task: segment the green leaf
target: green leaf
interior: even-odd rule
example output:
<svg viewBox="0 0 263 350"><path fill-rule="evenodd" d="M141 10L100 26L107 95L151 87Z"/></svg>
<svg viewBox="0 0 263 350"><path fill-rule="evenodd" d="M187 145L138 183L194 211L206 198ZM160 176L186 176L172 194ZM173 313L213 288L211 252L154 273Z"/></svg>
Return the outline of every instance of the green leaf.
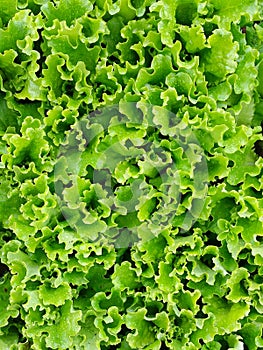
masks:
<svg viewBox="0 0 263 350"><path fill-rule="evenodd" d="M86 349L99 349L100 345L100 344L103 340L102 333L95 325L95 323L96 317L92 315L87 315L83 323L81 323L81 328L78 334L81 338L81 346L85 348ZM104 340L108 339L105 336Z"/></svg>
<svg viewBox="0 0 263 350"><path fill-rule="evenodd" d="M13 17L17 11L16 1L14 0L8 1L10 0L2 0L0 4L0 17L3 24L4 25L6 26L9 20L13 18Z"/></svg>
<svg viewBox="0 0 263 350"><path fill-rule="evenodd" d="M68 284L64 283L62 284L56 288L54 288L48 285L43 285L40 287L39 294L40 299L42 299L44 305L54 305L57 307L62 305L65 304L66 300L69 300L71 297L71 289Z"/></svg>
<svg viewBox="0 0 263 350"><path fill-rule="evenodd" d="M166 78L166 84L170 87L171 87L175 88L178 93L179 94L183 94L188 95L193 84L193 83L188 73L178 71L180 72L176 73L170 73Z"/></svg>
<svg viewBox="0 0 263 350"><path fill-rule="evenodd" d="M23 38L26 41L27 36L31 37L31 41L38 39L37 28L40 27L40 16L35 17L31 15L29 10L20 10L11 18L6 29L0 29L0 52L2 53L6 50L12 49L17 50L21 49L23 52ZM25 41L25 51L27 45ZM29 45L32 46L32 43Z"/></svg>
<svg viewBox="0 0 263 350"><path fill-rule="evenodd" d="M181 287L180 279L175 275L175 272L170 265L161 261L159 264L159 274L155 279L160 289L161 290L168 293L170 292L179 290Z"/></svg>
<svg viewBox="0 0 263 350"><path fill-rule="evenodd" d="M5 227L7 223L7 221L11 215L19 212L19 208L22 203L22 201L19 195L20 194L15 191L11 193L10 192L10 182L4 179L1 179L0 190L0 221Z"/></svg>
<svg viewBox="0 0 263 350"><path fill-rule="evenodd" d="M244 302L234 303L230 303L223 300L217 297L210 298L206 298L207 305L203 309L210 315L214 315L214 324L217 329L218 334L222 334L234 332L240 329L241 325L240 321L246 316L248 315L250 308L249 304Z"/></svg>
<svg viewBox="0 0 263 350"><path fill-rule="evenodd" d="M0 348L5 350L48 349L146 349L218 350L222 348L258 350L262 348L263 300L262 294L263 254L262 143L263 51L263 1L179 0L92 0L1 0L0 8Z"/></svg>
<svg viewBox="0 0 263 350"><path fill-rule="evenodd" d="M47 347L51 347L53 349L59 348L66 349L72 346L73 342L73 337L77 335L81 328L79 322L82 316L82 312L79 310L74 310L72 306L72 302L68 299L61 308L61 314L56 324L44 327L43 330L48 333L48 335L45 340Z"/></svg>
<svg viewBox="0 0 263 350"><path fill-rule="evenodd" d="M0 319L0 327L2 328L8 325L9 318L15 318L17 317L19 313L13 305L13 308L10 304L10 291L11 287L10 283L9 274L5 274L1 279L0 284L0 291L1 293L0 302L1 300L0 307L1 314ZM8 337L3 337L3 339L0 335L0 343L1 345L1 340L4 344L6 340L8 343Z"/></svg>
<svg viewBox="0 0 263 350"><path fill-rule="evenodd" d="M46 33L47 39L47 47L51 48L52 54L58 54L60 57L62 53L68 57L70 61L72 68L77 65L79 61L84 62L86 67L90 72L94 70L98 60L100 51L101 50L99 46L95 46L91 48L87 47L87 45L81 41L78 35L81 29L81 25L77 25L73 27L68 28L60 24L61 28L59 31L59 35L51 35L50 37Z"/></svg>
<svg viewBox="0 0 263 350"><path fill-rule="evenodd" d="M234 0L230 3L226 3L219 0L212 0L211 3L212 4L214 8L214 12L220 19L220 24L229 29L232 22L236 22L240 19L242 15L246 15L248 19L248 21L252 21L255 16L257 16L259 12L259 7L260 5L256 2L252 0L245 1L243 2L239 2L238 0ZM239 7L239 11L236 11L237 7Z"/></svg>
<svg viewBox="0 0 263 350"><path fill-rule="evenodd" d="M241 94L239 93L245 92L249 93L254 89L257 84L256 80L258 72L255 66L255 61L257 58L258 54L257 50L250 48L252 47L247 47L243 55L238 64L236 71L237 78L234 84L234 90L236 94Z"/></svg>
<svg viewBox="0 0 263 350"><path fill-rule="evenodd" d="M139 286L139 282L137 280L136 273L134 269L131 266L130 262L126 261L120 265L116 265L115 270L112 276L112 280L115 287L121 290L126 289L124 288L133 289Z"/></svg>
<svg viewBox="0 0 263 350"><path fill-rule="evenodd" d="M228 280L227 283L228 287L230 288L230 292L228 296L227 295L227 299L235 303L236 303L242 300L247 300L249 299L248 292L245 287L246 281L248 281L249 274L247 270L243 268L239 268L241 269L236 269Z"/></svg>
<svg viewBox="0 0 263 350"><path fill-rule="evenodd" d="M45 16L47 17L48 21L47 20L48 25L52 25L53 21L57 19L62 22L64 19L69 27L73 21L81 17L92 10L92 5L90 1L78 0L60 0L56 6L52 3L48 2L44 3L41 9Z"/></svg>
<svg viewBox="0 0 263 350"><path fill-rule="evenodd" d="M258 346L262 346L262 324L260 319L253 321L255 320L249 322L244 325L240 331L240 333L242 336L246 345L250 348L248 349L254 350L258 349Z"/></svg>
<svg viewBox="0 0 263 350"><path fill-rule="evenodd" d="M233 37L231 33L223 29L216 29L210 37L209 36L208 42L209 48L203 50L201 58L201 61L204 65L205 72L211 76L211 80L217 80L221 81L225 78L227 74L234 73L237 67L238 50L239 46L237 42L233 41Z"/></svg>
<svg viewBox="0 0 263 350"><path fill-rule="evenodd" d="M166 77L173 69L172 70L172 65L171 58L168 56L159 54L154 57L152 61L151 67L150 69L144 68L141 69L136 80L136 86L135 84L136 89L140 90L145 84L156 84L161 81L164 81Z"/></svg>
<svg viewBox="0 0 263 350"><path fill-rule="evenodd" d="M228 158L227 158L220 154L215 154L214 156L209 158L208 161L208 166L209 180L212 181L216 179L217 178L223 178L227 176L229 172L228 168L227 170L228 162Z"/></svg>
<svg viewBox="0 0 263 350"><path fill-rule="evenodd" d="M131 347L132 348L141 349L148 345L149 345L154 342L155 338L154 334L151 328L150 323L145 320L146 312L147 314L147 308L143 308L137 311L132 311L128 312L125 318L126 323L128 328L132 330L135 330L134 334L130 333L127 335L127 339L128 343Z"/></svg>
<svg viewBox="0 0 263 350"><path fill-rule="evenodd" d="M233 155L229 155L229 159L233 161L234 162L234 166L233 167L230 171L228 178L229 183L233 185L235 185L239 183L244 180L247 174L251 176L257 176L260 172L259 162L257 162L257 157L256 157L254 152L248 147L247 147L241 151L236 151Z"/></svg>
<svg viewBox="0 0 263 350"><path fill-rule="evenodd" d="M206 38L201 25L193 27L195 26L190 27L186 26L182 26L180 29L180 35L186 45L186 50L190 53L194 54L200 51L206 47Z"/></svg>
<svg viewBox="0 0 263 350"><path fill-rule="evenodd" d="M184 1L180 0L182 1L178 1L177 7L176 10L176 22L185 25L191 25L192 21L196 15L197 10L197 6L196 1L192 1L188 0Z"/></svg>

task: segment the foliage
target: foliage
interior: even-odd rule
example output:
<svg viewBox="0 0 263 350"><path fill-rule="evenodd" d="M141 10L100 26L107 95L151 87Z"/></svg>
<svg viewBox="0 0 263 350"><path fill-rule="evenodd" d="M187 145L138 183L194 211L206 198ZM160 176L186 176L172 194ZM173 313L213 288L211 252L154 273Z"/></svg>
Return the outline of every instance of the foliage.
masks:
<svg viewBox="0 0 263 350"><path fill-rule="evenodd" d="M0 319L0 346L2 350L87 349L172 349L176 350L217 349L263 349L263 250L262 246L263 228L262 169L263 46L262 1L174 0L0 0Z"/></svg>

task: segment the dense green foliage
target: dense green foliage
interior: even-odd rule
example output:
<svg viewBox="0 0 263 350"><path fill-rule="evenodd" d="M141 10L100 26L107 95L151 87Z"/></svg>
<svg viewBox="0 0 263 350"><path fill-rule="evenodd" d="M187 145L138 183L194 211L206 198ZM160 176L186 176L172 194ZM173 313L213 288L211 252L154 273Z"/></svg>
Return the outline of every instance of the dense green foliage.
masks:
<svg viewBox="0 0 263 350"><path fill-rule="evenodd" d="M263 166L262 128L263 118L263 0L56 0L0 0L0 334L0 350L26 350L165 349L184 350L263 349Z"/></svg>

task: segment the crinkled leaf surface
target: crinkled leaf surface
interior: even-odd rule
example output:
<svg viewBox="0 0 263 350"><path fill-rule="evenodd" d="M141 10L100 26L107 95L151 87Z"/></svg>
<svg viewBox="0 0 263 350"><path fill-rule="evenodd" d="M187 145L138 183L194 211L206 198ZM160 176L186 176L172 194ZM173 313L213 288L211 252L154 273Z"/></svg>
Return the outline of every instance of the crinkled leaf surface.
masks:
<svg viewBox="0 0 263 350"><path fill-rule="evenodd" d="M262 293L263 271L263 171L263 112L263 0L175 0L55 0L0 0L0 348L4 350L29 349L102 350L111 349L134 350L263 349L263 300Z"/></svg>

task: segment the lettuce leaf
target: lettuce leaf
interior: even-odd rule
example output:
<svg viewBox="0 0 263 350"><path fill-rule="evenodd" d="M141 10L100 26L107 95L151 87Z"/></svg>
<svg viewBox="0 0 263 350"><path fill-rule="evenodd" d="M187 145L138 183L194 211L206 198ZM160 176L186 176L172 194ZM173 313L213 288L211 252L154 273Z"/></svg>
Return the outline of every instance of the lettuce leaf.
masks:
<svg viewBox="0 0 263 350"><path fill-rule="evenodd" d="M263 348L262 247L263 228L262 171L263 42L262 1L180 0L55 0L1 0L0 5L0 349L95 349L149 350L174 349L190 350L207 349L245 349L254 350Z"/></svg>

